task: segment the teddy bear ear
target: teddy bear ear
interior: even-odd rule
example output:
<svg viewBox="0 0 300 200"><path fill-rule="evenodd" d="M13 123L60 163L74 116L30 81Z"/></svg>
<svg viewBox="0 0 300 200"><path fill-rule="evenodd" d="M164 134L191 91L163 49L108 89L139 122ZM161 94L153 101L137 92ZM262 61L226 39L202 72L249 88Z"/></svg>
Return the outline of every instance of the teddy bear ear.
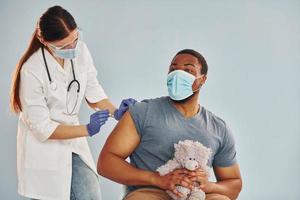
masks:
<svg viewBox="0 0 300 200"><path fill-rule="evenodd" d="M176 146L175 144L175 158L180 159L182 161L183 158L184 160L187 151L187 147L186 146L183 142L179 142Z"/></svg>
<svg viewBox="0 0 300 200"><path fill-rule="evenodd" d="M210 158L211 154L211 150L212 149L208 148L199 142L195 142L195 145L197 150L201 155L202 159L207 160Z"/></svg>
<svg viewBox="0 0 300 200"><path fill-rule="evenodd" d="M206 156L207 154L209 158L210 157L212 153L212 152L211 148L207 147L203 145L202 147L204 152L205 150Z"/></svg>
<svg viewBox="0 0 300 200"><path fill-rule="evenodd" d="M207 149L207 153L209 156L210 157L212 153L212 152L211 148L205 148Z"/></svg>
<svg viewBox="0 0 300 200"><path fill-rule="evenodd" d="M177 145L176 144L176 148L185 149L186 149L187 143L186 145L186 140L184 141L179 141Z"/></svg>
<svg viewBox="0 0 300 200"><path fill-rule="evenodd" d="M188 146L192 146L194 142L195 141L189 140L185 140L184 143L185 144Z"/></svg>
<svg viewBox="0 0 300 200"><path fill-rule="evenodd" d="M212 152L211 149L204 146L203 147L203 151L205 152L205 156L207 160L211 157Z"/></svg>
<svg viewBox="0 0 300 200"><path fill-rule="evenodd" d="M199 142L197 141L195 142L194 143L194 144L196 147L197 148L201 151L204 151L202 150L206 147Z"/></svg>
<svg viewBox="0 0 300 200"><path fill-rule="evenodd" d="M178 144L174 144L174 146L175 152L178 148Z"/></svg>

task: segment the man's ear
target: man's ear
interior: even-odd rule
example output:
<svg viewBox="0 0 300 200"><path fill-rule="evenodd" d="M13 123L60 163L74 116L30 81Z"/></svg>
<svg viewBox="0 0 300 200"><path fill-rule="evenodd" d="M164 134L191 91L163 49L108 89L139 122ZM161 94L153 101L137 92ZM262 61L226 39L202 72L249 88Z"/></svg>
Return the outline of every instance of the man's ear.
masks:
<svg viewBox="0 0 300 200"><path fill-rule="evenodd" d="M195 81L192 86L193 90L197 91L197 90L201 89L201 87L205 84L207 77L205 74L200 76L202 77L200 78L201 77L197 78L200 80ZM197 84L199 84L201 85L197 87L199 88L195 89L193 88L196 87Z"/></svg>
<svg viewBox="0 0 300 200"><path fill-rule="evenodd" d="M200 75L202 76L199 81L200 81L200 88L205 84L207 77L207 75L206 74L202 74L204 75Z"/></svg>
<svg viewBox="0 0 300 200"><path fill-rule="evenodd" d="M200 82L200 83L202 87L205 83L207 79L207 75L204 74L201 79Z"/></svg>

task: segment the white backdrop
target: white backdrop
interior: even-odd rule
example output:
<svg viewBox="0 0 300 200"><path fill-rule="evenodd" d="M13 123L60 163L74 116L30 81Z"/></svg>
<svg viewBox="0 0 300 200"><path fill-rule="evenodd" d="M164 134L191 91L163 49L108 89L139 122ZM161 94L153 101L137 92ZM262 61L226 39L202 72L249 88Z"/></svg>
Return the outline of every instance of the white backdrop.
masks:
<svg viewBox="0 0 300 200"><path fill-rule="evenodd" d="M244 182L243 190L239 199L245 200L260 199L284 199L295 200L300 199L299 185L300 171L300 86L299 82L300 68L300 1L287 0L283 1L221 1L139 0L123 1L119 0L93 1L72 1L28 0L24 1L0 0L0 54L0 72L1 76L0 109L1 138L0 143L1 162L0 169L0 199L22 199L17 193L16 160L16 137L17 117L9 113L9 90L12 70L26 48L39 16L49 7L57 4L61 5L71 12L83 30L83 40L88 44L98 70L100 81L112 101L118 105L122 98L131 97L139 100L166 95L166 75L170 61L176 52L184 48L192 48L204 54L209 65L208 80L201 92L200 103L226 121L233 130L237 145L238 155ZM92 152L96 161L105 140L116 123L112 119L102 130L101 134L89 140ZM101 186L104 200L118 199L122 190L121 186L101 177ZM86 106L82 106L81 115L81 123L86 123L91 112Z"/></svg>

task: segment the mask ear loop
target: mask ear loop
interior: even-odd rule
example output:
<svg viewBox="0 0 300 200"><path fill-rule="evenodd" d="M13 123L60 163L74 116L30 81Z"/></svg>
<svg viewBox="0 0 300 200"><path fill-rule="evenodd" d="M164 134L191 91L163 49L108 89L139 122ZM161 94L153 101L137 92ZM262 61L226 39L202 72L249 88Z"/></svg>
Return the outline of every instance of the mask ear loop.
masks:
<svg viewBox="0 0 300 200"><path fill-rule="evenodd" d="M199 88L195 90L193 90L194 93L200 90L202 86L202 84L200 84ZM203 77L204 75L205 74L201 75L195 78L195 80Z"/></svg>

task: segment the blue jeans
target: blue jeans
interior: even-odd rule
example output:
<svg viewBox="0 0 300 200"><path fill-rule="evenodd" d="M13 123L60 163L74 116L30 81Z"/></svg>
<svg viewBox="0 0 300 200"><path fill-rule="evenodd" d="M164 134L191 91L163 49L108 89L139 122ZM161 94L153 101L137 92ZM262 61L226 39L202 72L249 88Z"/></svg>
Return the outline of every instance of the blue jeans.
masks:
<svg viewBox="0 0 300 200"><path fill-rule="evenodd" d="M72 156L72 178L71 183L70 200L101 200L101 194L99 181L98 177L93 170L88 167L81 159L77 154L73 153Z"/></svg>
<svg viewBox="0 0 300 200"><path fill-rule="evenodd" d="M70 200L101 200L101 194L99 181L98 177L93 170L88 167L80 158L77 154L73 153L72 156L72 175Z"/></svg>

